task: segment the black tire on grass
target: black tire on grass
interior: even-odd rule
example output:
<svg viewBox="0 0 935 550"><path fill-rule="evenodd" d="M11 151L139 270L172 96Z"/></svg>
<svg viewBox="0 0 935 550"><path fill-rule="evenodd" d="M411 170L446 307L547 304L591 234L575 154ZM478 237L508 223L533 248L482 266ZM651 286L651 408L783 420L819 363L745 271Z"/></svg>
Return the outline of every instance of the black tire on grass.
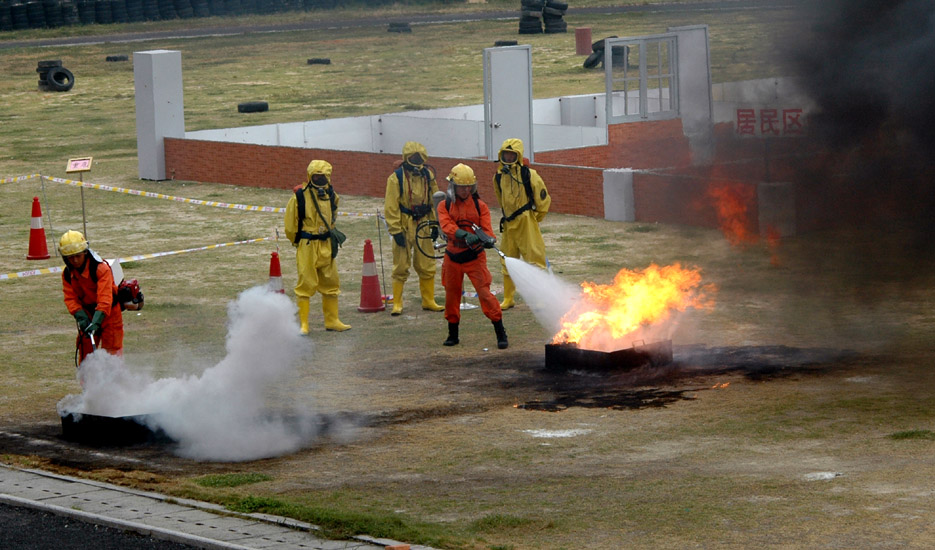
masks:
<svg viewBox="0 0 935 550"><path fill-rule="evenodd" d="M238 112L243 113L261 112L265 112L269 110L268 102L264 101L251 101L238 104Z"/></svg>
<svg viewBox="0 0 935 550"><path fill-rule="evenodd" d="M46 79L47 84L52 91L64 92L72 89L75 79L72 73L67 69L63 67L54 67L50 69Z"/></svg>
<svg viewBox="0 0 935 550"><path fill-rule="evenodd" d="M110 62L117 62L128 61L129 59L128 55L109 55L111 56L106 56L105 61Z"/></svg>
<svg viewBox="0 0 935 550"><path fill-rule="evenodd" d="M307 64L312 65L320 64L327 65L331 64L330 58L307 58Z"/></svg>
<svg viewBox="0 0 935 550"><path fill-rule="evenodd" d="M563 12L568 9L568 3L560 0L546 0L546 7L555 9Z"/></svg>
<svg viewBox="0 0 935 550"><path fill-rule="evenodd" d="M515 40L498 40L496 41L495 42L494 47L513 46L517 45L519 43Z"/></svg>
<svg viewBox="0 0 935 550"><path fill-rule="evenodd" d="M586 59L583 63L583 67L589 69L595 68L599 64L603 61L604 55L604 50L600 49L592 52Z"/></svg>
<svg viewBox="0 0 935 550"><path fill-rule="evenodd" d="M605 48L605 40L612 38L619 38L615 35L612 35L594 42L592 45L592 51L596 51L601 50L602 52Z"/></svg>

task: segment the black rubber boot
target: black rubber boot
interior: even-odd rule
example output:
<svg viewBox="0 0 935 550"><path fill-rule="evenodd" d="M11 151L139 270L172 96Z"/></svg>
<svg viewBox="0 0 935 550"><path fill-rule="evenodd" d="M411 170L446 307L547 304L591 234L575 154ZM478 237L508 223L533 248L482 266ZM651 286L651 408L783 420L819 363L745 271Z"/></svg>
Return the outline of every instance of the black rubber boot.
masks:
<svg viewBox="0 0 935 550"><path fill-rule="evenodd" d="M448 337L443 343L444 346L453 346L459 343L459 323L452 323L448 322Z"/></svg>
<svg viewBox="0 0 935 550"><path fill-rule="evenodd" d="M495 329L497 339L497 343L498 349L506 349L508 346L508 339L501 319L499 321L492 322Z"/></svg>

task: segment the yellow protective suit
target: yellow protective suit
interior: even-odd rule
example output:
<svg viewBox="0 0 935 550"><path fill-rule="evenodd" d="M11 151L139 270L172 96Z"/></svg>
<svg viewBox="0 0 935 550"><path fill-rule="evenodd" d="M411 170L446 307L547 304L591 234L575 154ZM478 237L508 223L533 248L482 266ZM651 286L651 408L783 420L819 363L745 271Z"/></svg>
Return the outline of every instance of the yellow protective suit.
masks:
<svg viewBox="0 0 935 550"><path fill-rule="evenodd" d="M326 235L330 230L339 199L335 192L334 197L334 211L327 191L331 189L330 182L332 167L328 162L321 160L314 160L308 165L307 172L310 183L313 175L322 174L328 178L329 184L323 189L324 197L319 196L318 188L310 184L306 185L302 191L305 196L305 212L298 214L296 196L292 196L287 204L284 223L286 236L296 249L297 273L297 282L294 290L297 297L311 297L317 291L324 295L335 296L339 295L339 280L336 262L332 255L332 248L330 239L315 240L302 238L297 244L295 237L298 230L298 215L303 216L302 232L317 235ZM318 210L314 207L317 202Z"/></svg>
<svg viewBox="0 0 935 550"><path fill-rule="evenodd" d="M331 184L332 165L324 160L313 160L307 167L307 183L302 190L305 204L304 212L298 212L298 202L294 193L287 204L284 222L286 235L296 248L297 280L295 288L302 334L308 334L309 299L316 291L321 293L325 326L327 330L343 331L352 328L339 320L337 298L340 293L338 272L336 262L332 255L330 232L334 225L339 197L333 191ZM316 185L312 181L315 176L325 176L326 184ZM302 222L301 234L299 232L299 220L301 216Z"/></svg>
<svg viewBox="0 0 935 550"><path fill-rule="evenodd" d="M393 267L392 271L394 302L392 314L397 315L402 312L402 285L408 280L410 265L419 277L423 309L434 311L444 310L434 300L434 279L437 265L435 257L428 257L418 249L416 230L418 225L425 221L437 221L437 215L433 207L432 195L438 191L434 170L424 163L428 158L425 147L420 142L405 142L402 153L404 163L387 178L385 194L384 215L390 234L395 237L392 245ZM420 165L412 165L406 161L417 152L423 161ZM421 244L424 249L431 253L432 242L426 238ZM406 244L402 247L396 240L401 234Z"/></svg>
<svg viewBox="0 0 935 550"><path fill-rule="evenodd" d="M533 202L532 207L509 221L503 221L501 228L500 250L508 257L521 258L528 263L546 268L545 244L538 224L545 218L551 203L551 198L542 179L535 170L529 168L532 197L528 197L522 179L522 172L524 147L521 140L512 138L504 141L500 149L500 153L506 150L517 152L517 161L508 165L498 161L500 181L498 185L496 175L494 181L495 192L504 218L508 218L526 205L531 198ZM513 296L515 287L506 267L504 259L500 258L504 281L504 300L501 304L502 309L514 306Z"/></svg>

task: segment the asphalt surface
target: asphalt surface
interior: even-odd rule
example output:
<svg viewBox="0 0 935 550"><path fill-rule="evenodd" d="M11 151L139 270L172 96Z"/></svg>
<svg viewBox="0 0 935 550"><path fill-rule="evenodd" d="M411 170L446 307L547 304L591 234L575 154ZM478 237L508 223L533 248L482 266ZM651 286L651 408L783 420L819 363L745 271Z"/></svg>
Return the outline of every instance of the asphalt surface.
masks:
<svg viewBox="0 0 935 550"><path fill-rule="evenodd" d="M31 508L16 507L0 503L0 547L4 550L83 550L91 548L99 550L190 550L198 547L153 538L135 533L76 520Z"/></svg>
<svg viewBox="0 0 935 550"><path fill-rule="evenodd" d="M215 550L381 550L389 546L419 550L431 550L430 548L361 534L349 540L338 541L321 538L316 526L283 517L260 514L235 513L213 504L169 497L85 479L0 465L0 550L56 550L79 549L112 550L183 550L196 548Z"/></svg>
<svg viewBox="0 0 935 550"><path fill-rule="evenodd" d="M289 24L253 25L229 25L161 31L40 39L0 41L0 50L13 48L67 46L91 44L139 42L151 40L233 35L259 32L318 31L332 29L386 26L390 22L408 22L416 25L423 24L487 20L519 19L519 10L452 14L410 14L393 18L379 17L365 17L349 19L326 19ZM802 0L714 0L688 3L654 3L634 5L576 8L570 6L565 15L592 14L682 12L786 8L795 7Z"/></svg>

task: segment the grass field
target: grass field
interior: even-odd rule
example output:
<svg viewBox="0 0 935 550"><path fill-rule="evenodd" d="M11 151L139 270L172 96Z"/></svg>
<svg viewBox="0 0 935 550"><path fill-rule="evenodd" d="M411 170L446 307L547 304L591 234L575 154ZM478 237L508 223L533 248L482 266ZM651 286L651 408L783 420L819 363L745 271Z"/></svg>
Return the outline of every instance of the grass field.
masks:
<svg viewBox="0 0 935 550"><path fill-rule="evenodd" d="M678 262L700 268L705 282L717 286L713 309L689 313L674 334L675 366L618 376L556 375L543 372L543 346L551 337L523 303L504 315L511 348L497 352L492 328L476 309L464 313L461 345L444 349L445 323L441 315L420 310L414 282L406 286L406 314L357 313L363 242L370 238L389 272L388 241L373 216L383 201L345 195L339 225L349 238L339 257L341 318L355 328L340 334L323 331L317 297L312 299L312 354L272 393L320 412L365 415L374 421L343 438L327 438L294 454L247 462L199 462L174 456L168 448L109 449L109 460L61 444L56 402L79 389L73 363L74 327L62 304L59 276L52 274L2 280L0 431L52 441L46 449L24 446L17 438L0 436L0 460L228 505L233 509L286 515L321 525L335 538L361 533L451 549L675 548L930 548L935 542L933 493L925 481L933 476L933 277L907 263L895 237L882 247L869 232L817 233L786 239L776 249L761 243L735 248L717 230L550 215L542 226L550 260L562 280L607 283L619 269ZM94 156L95 164L85 181L208 201L283 207L288 192L178 181L146 182L136 179L132 66L104 61L106 55L161 48L182 50L188 130L480 103L481 48L515 35L516 20L416 26L412 35L388 34L382 26L315 33L251 33L235 36L4 50L0 60L0 178L33 173L62 177L68 157ZM166 378L197 374L227 354L227 305L246 289L267 282L270 252L279 247L288 297L295 280L294 254L288 243L268 241L133 261L123 271L141 282L147 303L140 313L125 312L127 369ZM26 261L31 198L40 197L50 238L82 224L82 199L92 246L106 257L156 253L273 236L282 225L281 214L225 209L88 189L34 180L0 184L0 262L2 274L59 265L59 259ZM782 38L809 24L789 10L567 17L570 27L590 25L594 37L656 33L671 25L709 24L713 79L719 82L780 75ZM572 34L532 36L535 97L595 91L603 75L582 69ZM36 91L35 61L60 58L77 75L75 88L66 94ZM247 116L235 112L238 101L270 100L270 112ZM47 34L124 32L116 28L62 29ZM492 2L453 9L496 9L513 3ZM495 289L502 285L498 262L489 258ZM331 57L330 66L305 65L308 57ZM353 16L313 12L288 18ZM411 13L420 8L394 8L383 16ZM38 34L20 33L2 39L34 38Z"/></svg>

